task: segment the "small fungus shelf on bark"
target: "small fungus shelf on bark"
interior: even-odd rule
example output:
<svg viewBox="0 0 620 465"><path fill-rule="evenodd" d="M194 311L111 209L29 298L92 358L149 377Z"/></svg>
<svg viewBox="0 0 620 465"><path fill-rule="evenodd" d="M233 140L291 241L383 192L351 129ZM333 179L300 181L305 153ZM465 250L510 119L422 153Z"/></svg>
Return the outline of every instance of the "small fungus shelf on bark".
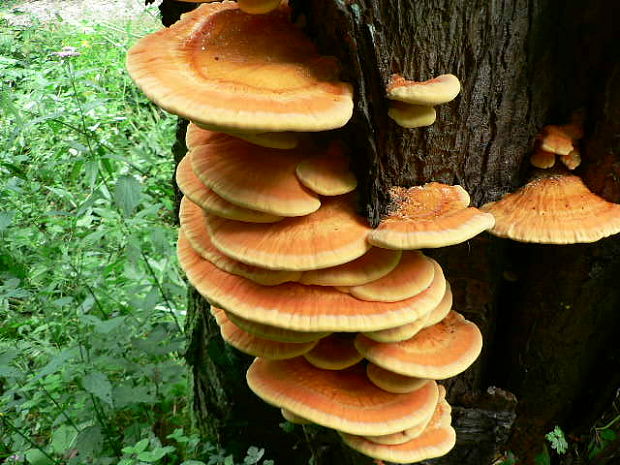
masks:
<svg viewBox="0 0 620 465"><path fill-rule="evenodd" d="M555 156L559 156L561 162L571 171L577 168L581 163L581 154L579 146L579 141L584 136L583 123L583 112L577 111L572 114L570 123L562 125L546 125L538 136L534 154L530 158L530 163L535 167L542 169L552 168L555 164Z"/></svg>
<svg viewBox="0 0 620 465"><path fill-rule="evenodd" d="M566 174L547 174L543 173L517 191L496 202L485 205L483 209L493 214L496 219L495 226L490 230L492 234L518 241L551 244L567 244L595 242L605 237L620 233L620 205L608 202L590 191L579 177Z"/></svg>
<svg viewBox="0 0 620 465"><path fill-rule="evenodd" d="M433 125L436 119L436 113L434 106L452 101L460 93L461 86L457 77L451 74L442 75L424 82L410 81L395 73L390 78L386 91L388 99L392 100L387 115L403 128L413 128Z"/></svg>

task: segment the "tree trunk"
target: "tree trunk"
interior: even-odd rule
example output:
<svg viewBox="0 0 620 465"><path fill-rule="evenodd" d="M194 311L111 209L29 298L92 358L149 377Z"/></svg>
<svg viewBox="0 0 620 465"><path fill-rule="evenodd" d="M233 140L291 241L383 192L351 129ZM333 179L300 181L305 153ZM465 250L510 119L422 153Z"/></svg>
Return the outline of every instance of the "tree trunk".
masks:
<svg viewBox="0 0 620 465"><path fill-rule="evenodd" d="M478 206L522 185L530 171L528 159L535 136L544 124L565 123L573 110L583 109L587 115L583 165L577 171L597 193L620 202L618 145L620 96L620 69L613 47L612 11L606 2L495 0L289 0L295 13L324 53L337 56L343 64L343 78L356 87L356 110L353 120L338 134L350 147L362 197L361 209L375 226L388 203L387 192L392 185L418 185L430 180L463 185ZM489 464L508 438L514 416L515 394L519 402L516 426L506 447L529 463L541 449L544 433L557 424L577 433L585 432L609 405L620 382L620 347L615 339L620 325L620 289L615 285L620 268L620 242L617 237L586 245L560 246L520 244L483 235L462 245L432 251L454 289L455 308L481 327L486 345L478 362L464 374L447 382L458 436L457 446L451 454L432 463L471 465ZM244 372L250 360L224 345L202 299L193 291L190 296L188 361L194 378L193 401L196 423L204 433L234 451L253 446L264 447L277 464L325 464L364 464L370 461L344 448L336 436L319 428L296 428L292 434L281 430L279 412L257 400L245 386ZM463 83L462 93L454 102L439 107L437 123L428 128L403 130L388 118L384 87L393 72L422 81L442 73L455 73ZM178 2L164 0L164 7L176 6Z"/></svg>

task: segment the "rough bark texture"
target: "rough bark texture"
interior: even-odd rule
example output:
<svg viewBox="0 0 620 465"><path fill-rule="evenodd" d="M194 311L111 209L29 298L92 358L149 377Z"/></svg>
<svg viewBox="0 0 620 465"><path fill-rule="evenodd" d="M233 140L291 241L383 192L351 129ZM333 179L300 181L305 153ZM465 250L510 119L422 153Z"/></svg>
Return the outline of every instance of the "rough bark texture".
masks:
<svg viewBox="0 0 620 465"><path fill-rule="evenodd" d="M493 200L523 183L529 171L527 158L537 132L544 124L564 123L574 109L585 109L587 128L583 167L577 171L597 193L620 202L620 163L618 152L620 125L620 68L613 48L610 5L605 2L498 0L347 0L290 0L293 7L325 54L336 55L343 62L344 78L356 86L356 111L352 121L340 134L351 147L362 196L362 210L375 225L387 206L389 186L420 184L431 180L464 185L476 205ZM453 453L432 463L468 465L488 464L507 440L514 417L515 399L511 394L488 386L497 385L515 394L519 401L517 425L507 446L529 463L542 446L543 434L557 424L577 433L587 430L610 404L620 380L620 349L616 339L620 325L620 290L616 284L620 266L620 241L614 237L595 244L564 247L520 244L483 236L462 245L432 251L445 270L455 293L455 308L480 325L485 337L485 348L479 361L467 373L447 382L459 439ZM192 292L190 304L188 361L194 376L193 405L197 422L204 433L230 448L265 447L277 464L325 464L366 464L369 460L345 449L335 435L314 427L283 433L277 410L263 405L246 389L243 374L248 359L223 346L203 300ZM438 121L429 128L403 130L388 118L384 88L391 73L400 73L410 79L423 80L448 71L460 77L464 88L456 101L438 108ZM179 2L165 0L163 8L180 8Z"/></svg>
<svg viewBox="0 0 620 465"><path fill-rule="evenodd" d="M586 148L586 165L580 171L596 191L618 202L618 147L617 72L610 15L604 2L504 1L410 1L303 2L294 2L304 12L309 31L327 53L336 54L344 64L346 78L357 85L358 110L349 130L360 177L368 182L364 186L366 214L374 222L385 207L387 189L393 185L415 185L431 180L463 184L477 205L493 199L523 183L529 169L527 159L534 137L543 124L567 122L570 112L582 108L586 111L588 132L595 132ZM599 411L618 384L614 371L604 370L601 358L616 360L619 354L612 336L619 326L617 311L619 295L613 284L620 265L617 237L596 244L564 247L515 244L507 241L481 238L462 246L444 249L436 253L455 289L455 307L480 324L488 345L478 365L450 383L450 400L476 409L476 393L496 382L516 393L521 403L517 428L509 447L527 460L540 451L543 434L555 423L584 428L585 412L598 402ZM437 123L428 129L402 130L387 118L384 88L392 72L420 81L445 72L455 73L463 80L463 90L457 101L441 107ZM461 443L446 463L489 463L492 454L479 444L474 447Z"/></svg>

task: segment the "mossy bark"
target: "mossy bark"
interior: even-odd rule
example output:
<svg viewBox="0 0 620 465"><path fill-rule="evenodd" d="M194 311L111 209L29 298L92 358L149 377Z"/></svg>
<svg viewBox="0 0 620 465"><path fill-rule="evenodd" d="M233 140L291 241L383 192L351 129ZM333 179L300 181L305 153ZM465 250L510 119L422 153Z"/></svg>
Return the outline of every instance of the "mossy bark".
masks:
<svg viewBox="0 0 620 465"><path fill-rule="evenodd" d="M337 133L352 148L354 168L361 182L361 210L375 225L387 204L387 191L391 185L414 185L433 180L465 186L476 205L494 200L525 182L530 170L528 159L536 134L544 124L567 122L571 112L582 108L587 116L583 166L576 170L597 193L620 202L620 161L618 155L620 68L614 51L610 6L604 1L587 2L550 0L380 0L290 0L298 19L325 54L336 55L343 64L344 78L356 86L356 110L352 123ZM591 245L553 246L518 244L484 235L465 244L431 252L443 266L455 292L455 308L480 325L485 337L485 348L479 361L468 372L447 383L460 441L451 454L435 463L467 465L488 464L508 438L515 402L511 393L489 386L498 386L515 394L519 401L516 427L507 446L526 463L542 448L543 434L556 423L576 433L588 428L609 402L619 382L620 345L616 342L620 320L620 288L617 284L620 270L620 242L616 236ZM197 424L208 437L217 438L224 446L239 451L251 445L264 447L277 464L331 464L366 464L369 460L345 449L334 435L316 427L284 433L277 410L263 405L245 388L244 371L249 359L223 346L204 301L192 290L188 317L188 360L193 376L193 408ZM384 87L393 72L419 81L448 71L460 77L464 89L454 102L438 107L438 121L430 127L405 131L388 118ZM173 7L180 2L165 0L164 6Z"/></svg>

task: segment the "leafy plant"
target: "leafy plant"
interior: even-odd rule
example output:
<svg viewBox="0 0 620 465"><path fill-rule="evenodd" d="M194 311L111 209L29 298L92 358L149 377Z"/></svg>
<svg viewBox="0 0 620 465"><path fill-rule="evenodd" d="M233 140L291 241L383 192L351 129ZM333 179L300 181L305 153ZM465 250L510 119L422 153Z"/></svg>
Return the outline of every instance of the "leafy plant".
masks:
<svg viewBox="0 0 620 465"><path fill-rule="evenodd" d="M619 414L604 426L594 428L594 435L587 448L587 455L589 459L593 459L606 449L618 439L618 433L613 428L616 424L620 423L620 415Z"/></svg>
<svg viewBox="0 0 620 465"><path fill-rule="evenodd" d="M566 440L564 433L560 427L556 425L553 430L545 435L546 440L550 443L551 448L561 455L566 453L568 449L568 443Z"/></svg>
<svg viewBox="0 0 620 465"><path fill-rule="evenodd" d="M543 448L542 452L535 456L534 461L535 465L551 465L551 457L548 449L546 445Z"/></svg>

